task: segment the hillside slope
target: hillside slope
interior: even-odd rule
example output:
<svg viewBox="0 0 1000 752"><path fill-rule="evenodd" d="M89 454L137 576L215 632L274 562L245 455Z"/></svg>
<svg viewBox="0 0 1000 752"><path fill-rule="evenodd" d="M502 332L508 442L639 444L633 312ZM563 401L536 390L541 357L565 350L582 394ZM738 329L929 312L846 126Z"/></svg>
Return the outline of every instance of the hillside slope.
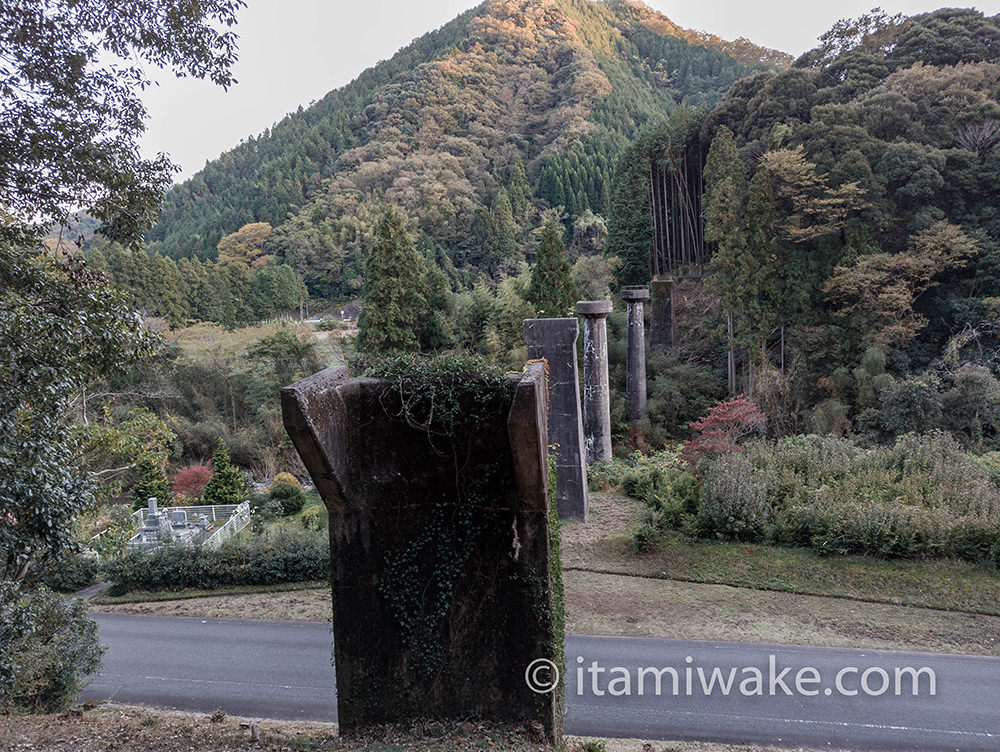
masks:
<svg viewBox="0 0 1000 752"><path fill-rule="evenodd" d="M427 249L435 249L444 264L490 271L516 263L519 252L508 239L532 227L543 209L562 206L570 217L602 212L612 164L620 148L645 124L666 117L680 106L714 105L736 79L751 72L787 66L788 56L741 41L731 42L682 29L640 3L623 0L490 0L424 37L309 108L289 116L268 132L233 149L168 195L160 222L150 235L153 248L171 257L213 257L219 238L252 221L274 224L273 252L302 271L313 292L332 297L357 291L373 218L389 202L406 209Z"/></svg>

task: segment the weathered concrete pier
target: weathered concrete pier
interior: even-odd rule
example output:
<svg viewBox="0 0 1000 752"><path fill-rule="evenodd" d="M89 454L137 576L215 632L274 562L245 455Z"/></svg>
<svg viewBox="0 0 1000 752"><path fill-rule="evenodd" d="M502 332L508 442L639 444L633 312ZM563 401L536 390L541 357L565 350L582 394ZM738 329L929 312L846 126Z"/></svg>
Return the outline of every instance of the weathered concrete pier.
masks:
<svg viewBox="0 0 1000 752"><path fill-rule="evenodd" d="M583 413L585 453L588 465L609 460L612 456L608 362L607 317L614 308L611 301L579 301L575 310L584 318Z"/></svg>
<svg viewBox="0 0 1000 752"><path fill-rule="evenodd" d="M579 332L579 321L575 317L527 319L522 323L530 359L546 358L549 366L549 393L550 401L548 421L549 443L556 445L556 493L559 518L586 521L589 508L589 502L584 455L584 441L578 373L576 344Z"/></svg>
<svg viewBox="0 0 1000 752"><path fill-rule="evenodd" d="M626 387L629 421L639 421L645 415L647 402L644 321L644 303L650 299L649 288L645 286L625 286L620 295L627 305L627 372Z"/></svg>

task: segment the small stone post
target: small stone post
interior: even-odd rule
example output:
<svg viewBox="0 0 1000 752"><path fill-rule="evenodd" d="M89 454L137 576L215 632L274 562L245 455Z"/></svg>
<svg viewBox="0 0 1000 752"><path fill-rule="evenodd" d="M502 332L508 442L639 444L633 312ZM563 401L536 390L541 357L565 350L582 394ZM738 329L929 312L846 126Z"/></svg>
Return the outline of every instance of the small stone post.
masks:
<svg viewBox="0 0 1000 752"><path fill-rule="evenodd" d="M523 324L529 359L545 358L549 366L549 393L550 405L548 419L549 442L556 445L556 489L558 515L561 520L572 519L586 522L589 504L584 455L584 444L576 345L579 329L578 319L572 318L525 319Z"/></svg>
<svg viewBox="0 0 1000 752"><path fill-rule="evenodd" d="M598 301L579 301L576 310L584 319L584 391L583 395L584 439L588 465L612 459L607 330L606 318L613 308L612 301L602 300Z"/></svg>
<svg viewBox="0 0 1000 752"><path fill-rule="evenodd" d="M627 305L627 378L626 387L629 421L639 421L645 414L647 401L644 324L644 302L650 300L649 289L645 286L627 286L622 289L621 296Z"/></svg>

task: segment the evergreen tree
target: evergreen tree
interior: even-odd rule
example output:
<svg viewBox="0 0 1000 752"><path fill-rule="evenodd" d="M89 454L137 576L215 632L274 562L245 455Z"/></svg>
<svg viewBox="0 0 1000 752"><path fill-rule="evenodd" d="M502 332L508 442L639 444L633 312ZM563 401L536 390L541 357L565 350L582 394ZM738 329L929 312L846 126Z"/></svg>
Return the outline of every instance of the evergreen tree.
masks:
<svg viewBox="0 0 1000 752"><path fill-rule="evenodd" d="M99 248L95 248L89 255L87 261L88 268L95 272L111 278L111 271L106 257Z"/></svg>
<svg viewBox="0 0 1000 752"><path fill-rule="evenodd" d="M505 189L501 189L487 217L482 248L482 266L489 276L495 276L500 270L513 270L522 257L517 239L518 227L513 218L512 204Z"/></svg>
<svg viewBox="0 0 1000 752"><path fill-rule="evenodd" d="M362 298L363 309L359 321L358 348L365 352L386 352L418 349L421 324L427 314L426 285L427 270L425 261L408 236L401 217L393 208L384 215L377 231L375 245L366 263L366 278Z"/></svg>
<svg viewBox="0 0 1000 752"><path fill-rule="evenodd" d="M734 342L737 316L744 307L744 296L746 292L745 241L743 209L747 196L745 167L737 152L734 136L730 129L723 125L711 143L704 173L705 185L704 205L705 217L705 240L714 246L710 267L712 287L719 296L721 305L727 319L728 361L727 368L730 394L736 393Z"/></svg>
<svg viewBox="0 0 1000 752"><path fill-rule="evenodd" d="M741 297L741 305L746 314L745 326L747 331L748 345L758 345L760 337L766 335L772 327L781 302L779 269L784 267L785 255L783 245L774 230L777 211L773 190L767 173L762 169L758 169L750 183L747 196L746 223L747 234L746 251L742 257L744 286Z"/></svg>
<svg viewBox="0 0 1000 752"><path fill-rule="evenodd" d="M608 236L605 252L605 256L617 256L622 262L617 275L621 285L645 284L649 281L650 252L653 240L654 230L649 208L649 191L647 183L648 157L640 144L634 144L625 151L619 159L611 191L608 216Z"/></svg>
<svg viewBox="0 0 1000 752"><path fill-rule="evenodd" d="M555 223L551 221L544 226L528 293L528 299L535 307L539 317L561 317L571 315L577 298L575 286L571 276L569 263L566 259L564 245L559 231Z"/></svg>
<svg viewBox="0 0 1000 752"><path fill-rule="evenodd" d="M526 211L533 199L531 189L527 179L523 162L519 154L515 159L511 172L510 179L507 191L511 205L513 216L517 222L522 221Z"/></svg>
<svg viewBox="0 0 1000 752"><path fill-rule="evenodd" d="M419 337L421 350L426 351L440 350L451 345L454 340L454 326L451 319L452 309L448 280L444 272L432 258L426 258L425 298L427 305L427 313L420 326Z"/></svg>
<svg viewBox="0 0 1000 752"><path fill-rule="evenodd" d="M205 488L202 499L205 505L239 504L243 501L247 491L246 483L241 473L233 464L221 441L212 456L212 476Z"/></svg>
<svg viewBox="0 0 1000 752"><path fill-rule="evenodd" d="M155 253L150 256L150 265L149 269L152 289L149 291L151 307L157 314L167 319L168 324L173 327L183 327L190 316L187 291L175 261Z"/></svg>
<svg viewBox="0 0 1000 752"><path fill-rule="evenodd" d="M138 482L131 488L131 495L133 499L133 509L137 510L146 507L150 498L156 498L159 505L164 506L168 505L172 497L170 487L162 466L156 464L147 458L141 458L135 467L140 477Z"/></svg>

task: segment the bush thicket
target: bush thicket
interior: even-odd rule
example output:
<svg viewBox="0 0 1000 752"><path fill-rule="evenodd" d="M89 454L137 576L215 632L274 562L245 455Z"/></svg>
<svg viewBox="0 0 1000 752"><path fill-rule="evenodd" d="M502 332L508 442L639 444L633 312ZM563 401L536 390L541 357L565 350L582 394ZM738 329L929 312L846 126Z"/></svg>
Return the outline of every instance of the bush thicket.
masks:
<svg viewBox="0 0 1000 752"><path fill-rule="evenodd" d="M269 497L272 501L276 501L281 507L281 515L286 516L295 515L302 511L305 504L306 498L298 484L294 484L283 481L272 484L269 493Z"/></svg>
<svg viewBox="0 0 1000 752"><path fill-rule="evenodd" d="M675 452L662 452L651 457L617 461L598 469L596 475L646 503L647 510L634 536L640 551L652 545L658 532L668 527L681 528L696 536L810 548L824 554L864 554L882 557L951 557L1000 564L1000 453L973 455L948 434L935 431L925 435L905 434L891 446L861 447L847 439L815 435L790 437L776 441L750 440L741 451L721 454L706 465L700 481L679 463Z"/></svg>
<svg viewBox="0 0 1000 752"><path fill-rule="evenodd" d="M131 551L122 558L105 564L104 570L108 579L116 581L116 593L138 590L179 590L187 588L210 589L228 586L251 585L267 585L324 579L329 576L330 555L328 538L324 533L304 530L294 531L282 529L270 534L238 539L218 549L166 547L151 552Z"/></svg>
<svg viewBox="0 0 1000 752"><path fill-rule="evenodd" d="M81 599L68 600L44 587L23 592L7 592L0 602L0 712L27 712L50 713L61 711L70 705L88 682L88 678L99 670L103 651L97 636L97 624L88 617L86 605Z"/></svg>
<svg viewBox="0 0 1000 752"><path fill-rule="evenodd" d="M38 575L36 580L54 591L61 593L74 593L88 587L98 581L100 566L96 559L80 555L73 555L47 565Z"/></svg>

